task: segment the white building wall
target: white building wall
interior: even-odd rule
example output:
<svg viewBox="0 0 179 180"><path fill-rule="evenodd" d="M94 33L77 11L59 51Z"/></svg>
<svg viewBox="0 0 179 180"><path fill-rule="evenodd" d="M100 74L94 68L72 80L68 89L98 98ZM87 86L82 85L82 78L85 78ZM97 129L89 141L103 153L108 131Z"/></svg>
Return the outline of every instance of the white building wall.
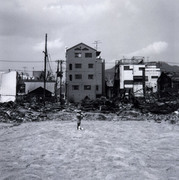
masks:
<svg viewBox="0 0 179 180"><path fill-rule="evenodd" d="M124 77L123 75L123 80L133 80L133 71L131 70L127 70L123 71Z"/></svg>
<svg viewBox="0 0 179 180"><path fill-rule="evenodd" d="M128 70L124 70L124 66L127 66L125 65L120 65L120 89L124 89L125 87L128 88L132 88L133 87L132 83L131 85L124 85L124 81L126 80L130 80L133 81L133 70ZM134 68L130 66L131 69L132 69Z"/></svg>
<svg viewBox="0 0 179 180"><path fill-rule="evenodd" d="M158 68L155 66L146 66L146 70L145 71L146 75L148 78L148 80L146 82L146 86L151 88L151 87L153 88L153 92L157 92L157 82L158 78L161 74L161 72L160 68Z"/></svg>
<svg viewBox="0 0 179 180"><path fill-rule="evenodd" d="M0 102L2 102L15 101L16 97L16 93L17 79L17 73L16 71L12 71L7 73L3 72L0 72Z"/></svg>
<svg viewBox="0 0 179 180"><path fill-rule="evenodd" d="M139 69L141 68L145 68L145 65L139 64L141 65L133 65L133 76L142 76L143 75L142 72L143 74L142 70Z"/></svg>

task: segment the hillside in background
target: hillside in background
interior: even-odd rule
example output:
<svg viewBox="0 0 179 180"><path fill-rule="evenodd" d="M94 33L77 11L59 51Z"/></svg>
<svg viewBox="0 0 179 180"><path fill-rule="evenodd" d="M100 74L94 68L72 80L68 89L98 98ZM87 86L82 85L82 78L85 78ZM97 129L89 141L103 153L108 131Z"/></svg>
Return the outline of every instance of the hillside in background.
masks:
<svg viewBox="0 0 179 180"><path fill-rule="evenodd" d="M105 76L106 78L112 80L110 79L114 79L115 67L115 66L109 69L106 69L105 72Z"/></svg>
<svg viewBox="0 0 179 180"><path fill-rule="evenodd" d="M172 72L179 73L179 66L174 65L174 66L167 64L169 63L162 62L158 62L158 64L161 69L161 71L166 72Z"/></svg>
<svg viewBox="0 0 179 180"><path fill-rule="evenodd" d="M174 65L174 66L167 64L169 63L161 62L156 63L158 64L158 66L162 69L160 70L164 72L179 73L179 66ZM113 68L107 69L105 71L105 77L110 80L113 80L114 78L115 67L111 67Z"/></svg>

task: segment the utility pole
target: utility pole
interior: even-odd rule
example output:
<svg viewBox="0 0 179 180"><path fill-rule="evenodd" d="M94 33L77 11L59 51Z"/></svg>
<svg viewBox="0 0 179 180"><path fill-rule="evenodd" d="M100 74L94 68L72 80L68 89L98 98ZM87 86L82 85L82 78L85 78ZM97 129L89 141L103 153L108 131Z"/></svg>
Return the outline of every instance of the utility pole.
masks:
<svg viewBox="0 0 179 180"><path fill-rule="evenodd" d="M145 68L143 68L142 71L142 75L143 79L142 77L143 85L143 93L145 99L146 96L146 89L145 76Z"/></svg>
<svg viewBox="0 0 179 180"><path fill-rule="evenodd" d="M64 61L65 60L57 60L57 73L56 71L57 75L56 82L55 90L56 94L56 99L57 97L57 91L58 77L60 78L60 102L62 102L62 82L63 74L62 65ZM59 65L60 67L60 72L59 69Z"/></svg>
<svg viewBox="0 0 179 180"><path fill-rule="evenodd" d="M46 94L45 96L46 86L46 63L48 54L47 53L47 33L45 36L45 51L43 51L44 55L44 90L43 95L44 107L45 105L45 98Z"/></svg>
<svg viewBox="0 0 179 180"><path fill-rule="evenodd" d="M57 98L57 90L58 80L59 66L59 62L61 61L57 60L56 63L57 61L57 66L56 77L55 90L55 97L56 101L58 101Z"/></svg>

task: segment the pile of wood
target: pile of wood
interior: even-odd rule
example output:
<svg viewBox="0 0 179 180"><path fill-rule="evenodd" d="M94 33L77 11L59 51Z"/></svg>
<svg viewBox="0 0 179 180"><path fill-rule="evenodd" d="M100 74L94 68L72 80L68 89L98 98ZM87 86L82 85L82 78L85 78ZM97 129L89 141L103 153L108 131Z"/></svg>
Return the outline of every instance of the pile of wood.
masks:
<svg viewBox="0 0 179 180"><path fill-rule="evenodd" d="M169 100L167 97L167 99L163 99L153 98L152 99L142 98L139 99L135 98L134 103L134 107L136 104L136 108L142 109L140 110L143 112L149 112L157 114L169 114L179 109L179 98L176 98L174 101L173 99Z"/></svg>

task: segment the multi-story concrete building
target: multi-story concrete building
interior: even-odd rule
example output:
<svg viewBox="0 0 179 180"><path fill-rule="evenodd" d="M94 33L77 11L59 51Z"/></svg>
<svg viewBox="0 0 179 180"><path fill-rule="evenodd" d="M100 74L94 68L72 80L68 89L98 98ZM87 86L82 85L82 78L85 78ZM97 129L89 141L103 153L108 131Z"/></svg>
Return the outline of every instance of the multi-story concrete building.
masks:
<svg viewBox="0 0 179 180"><path fill-rule="evenodd" d="M144 58L142 57L134 57L131 59L124 59L117 61L115 68L115 78L114 83L115 95L119 95L121 91L127 93L132 92L136 97L140 97L145 96L146 91L146 87L152 88L153 92L157 92L157 80L160 75L160 69L153 63L144 63Z"/></svg>
<svg viewBox="0 0 179 180"><path fill-rule="evenodd" d="M86 97L90 98L91 99L95 99L98 97L102 96L104 93L105 85L104 80L105 62L100 57L100 52L95 49L92 48L83 43L80 43L66 50L66 93L67 99L68 101L79 102Z"/></svg>
<svg viewBox="0 0 179 180"><path fill-rule="evenodd" d="M145 64L143 63L143 59L139 58L140 59L131 58L133 59L123 59L119 61L118 60L119 76L119 89L125 89L127 93L130 91L132 91L135 95L136 96L143 96L143 88L145 81L144 71L145 69Z"/></svg>

